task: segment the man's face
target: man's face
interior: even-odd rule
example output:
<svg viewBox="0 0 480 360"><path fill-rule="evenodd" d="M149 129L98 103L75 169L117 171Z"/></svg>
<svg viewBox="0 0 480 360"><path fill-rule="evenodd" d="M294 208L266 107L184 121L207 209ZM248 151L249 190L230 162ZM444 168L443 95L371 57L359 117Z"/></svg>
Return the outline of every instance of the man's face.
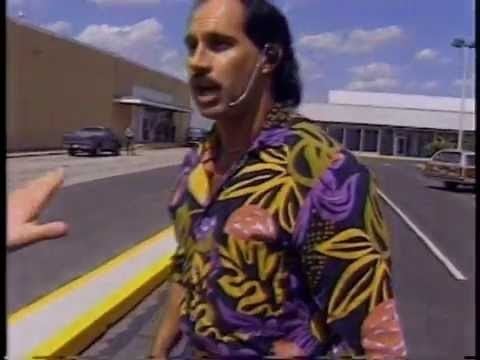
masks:
<svg viewBox="0 0 480 360"><path fill-rule="evenodd" d="M188 67L193 98L203 116L213 119L219 119L235 110L235 108L229 108L228 103L236 100L244 91L254 68L259 58L259 51L247 36L244 31L245 9L239 0L209 0L198 7L193 14L185 41L189 53L188 60Z"/></svg>

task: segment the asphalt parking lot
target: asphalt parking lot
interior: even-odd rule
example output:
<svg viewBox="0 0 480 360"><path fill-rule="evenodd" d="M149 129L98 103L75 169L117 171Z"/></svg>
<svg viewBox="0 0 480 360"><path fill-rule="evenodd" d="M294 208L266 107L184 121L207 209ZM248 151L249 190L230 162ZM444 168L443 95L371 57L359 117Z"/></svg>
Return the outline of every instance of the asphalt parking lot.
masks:
<svg viewBox="0 0 480 360"><path fill-rule="evenodd" d="M177 148L157 150L142 148L136 150L135 155L128 156L124 154L121 156L103 155L92 157L84 155L78 155L73 157L66 154L59 155L41 156L7 158L7 190L10 191L26 182L44 174L48 171L63 167L65 171L65 186L82 183L90 181L114 176L121 175L163 167L176 165L182 160L189 148L181 147Z"/></svg>
<svg viewBox="0 0 480 360"><path fill-rule="evenodd" d="M460 188L454 191L447 190L435 182L424 178L414 162L366 158L362 159L374 172L384 193L429 240L443 256L438 257L412 227L384 202L382 206L392 234L393 279L401 318L409 351L409 359L461 359L466 355L473 355L475 348L475 297L474 293L475 273L475 191L470 188ZM60 165L66 167L67 185L46 213L45 220L66 216L72 227L72 234L65 239L49 242L9 255L8 265L8 306L13 310L87 270L122 250L137 243L146 233L160 230L169 223L165 206L178 170L174 167L162 167L179 161L185 150L167 153L163 150L137 157L83 158L55 157L9 162L9 184L12 186ZM161 315L164 290L159 289L149 297L87 350L84 355L120 359L140 358L145 356L152 338L157 317ZM452 265L466 280L457 279L448 264ZM129 224L125 219L136 219Z"/></svg>
<svg viewBox="0 0 480 360"><path fill-rule="evenodd" d="M415 360L460 359L475 353L475 297L474 293L475 273L474 269L475 209L475 191L471 188L460 188L455 191L447 191L441 185L423 178L416 162L366 158L363 160L377 176L381 189L444 256L442 262L415 232L393 209L382 201L382 207L392 235L393 280L401 319L407 342L409 358ZM151 345L157 324L161 317L167 286L163 286L150 295L127 316L113 327L99 340L84 352L84 356L104 356L122 360L146 356ZM444 261L450 262L467 280L457 280L449 270Z"/></svg>

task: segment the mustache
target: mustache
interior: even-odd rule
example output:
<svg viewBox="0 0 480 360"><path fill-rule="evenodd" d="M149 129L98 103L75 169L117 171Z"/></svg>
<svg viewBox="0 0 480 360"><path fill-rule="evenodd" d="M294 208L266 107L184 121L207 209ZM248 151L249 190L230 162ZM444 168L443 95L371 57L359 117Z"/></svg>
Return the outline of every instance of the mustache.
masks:
<svg viewBox="0 0 480 360"><path fill-rule="evenodd" d="M219 82L212 78L204 75L195 75L195 74L190 76L189 83L194 87L220 87L221 85Z"/></svg>

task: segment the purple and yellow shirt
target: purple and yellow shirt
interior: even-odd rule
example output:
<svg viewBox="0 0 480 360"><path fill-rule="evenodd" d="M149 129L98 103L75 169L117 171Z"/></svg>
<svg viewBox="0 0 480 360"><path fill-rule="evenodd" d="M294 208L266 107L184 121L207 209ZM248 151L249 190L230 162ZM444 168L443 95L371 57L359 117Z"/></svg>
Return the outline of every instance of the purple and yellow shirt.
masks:
<svg viewBox="0 0 480 360"><path fill-rule="evenodd" d="M351 154L322 131L317 124L294 113L274 107L268 115L262 130L249 150L227 173L221 186L216 189L211 188L212 165L217 139L214 129L205 142L186 156L170 207L174 223L178 246L173 258L171 281L180 283L187 291L182 306L182 329L196 350L214 356L282 356L331 354L341 348L349 354L380 354L405 355L405 348L394 305L391 278L389 236L380 209L375 182L370 171Z"/></svg>

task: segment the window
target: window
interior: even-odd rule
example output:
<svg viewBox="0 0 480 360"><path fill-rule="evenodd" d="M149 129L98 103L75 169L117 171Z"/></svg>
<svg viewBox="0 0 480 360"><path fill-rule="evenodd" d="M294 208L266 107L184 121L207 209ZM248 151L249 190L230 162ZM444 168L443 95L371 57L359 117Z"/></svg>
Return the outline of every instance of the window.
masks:
<svg viewBox="0 0 480 360"><path fill-rule="evenodd" d="M189 130L190 134L195 135L203 135L205 131L204 129L198 128L190 128Z"/></svg>
<svg viewBox="0 0 480 360"><path fill-rule="evenodd" d="M344 129L340 127L330 126L327 129L328 134L338 142L341 144L343 141L343 137Z"/></svg>
<svg viewBox="0 0 480 360"><path fill-rule="evenodd" d="M465 160L466 167L467 166L475 166L475 154L468 154L470 155L466 155Z"/></svg>
<svg viewBox="0 0 480 360"><path fill-rule="evenodd" d="M448 163L459 164L461 160L461 153L459 152L441 152L433 156L433 161L445 162Z"/></svg>

